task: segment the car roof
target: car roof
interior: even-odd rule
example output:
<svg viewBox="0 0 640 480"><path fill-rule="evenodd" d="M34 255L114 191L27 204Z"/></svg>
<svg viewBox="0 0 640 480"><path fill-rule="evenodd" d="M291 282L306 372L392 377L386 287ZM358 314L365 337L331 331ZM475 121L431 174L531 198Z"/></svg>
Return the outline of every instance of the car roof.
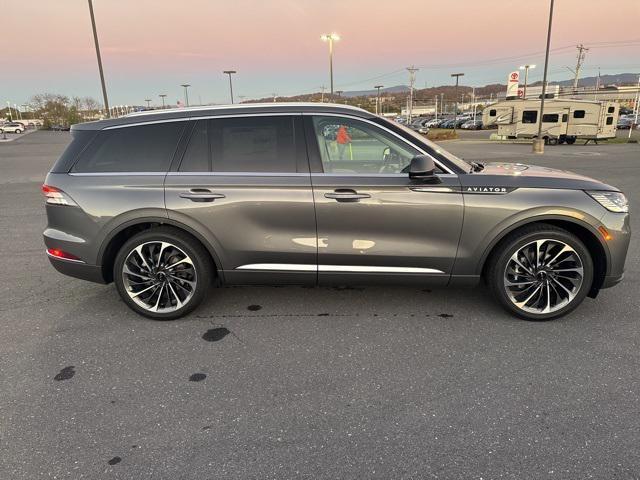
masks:
<svg viewBox="0 0 640 480"><path fill-rule="evenodd" d="M73 125L71 130L99 130L110 127L146 123L152 123L165 121L215 116L236 115L298 113L345 114L367 118L372 118L376 116L363 109L347 105L323 103L283 102L281 103L260 103L194 107L153 110L132 113L118 118L101 120Z"/></svg>

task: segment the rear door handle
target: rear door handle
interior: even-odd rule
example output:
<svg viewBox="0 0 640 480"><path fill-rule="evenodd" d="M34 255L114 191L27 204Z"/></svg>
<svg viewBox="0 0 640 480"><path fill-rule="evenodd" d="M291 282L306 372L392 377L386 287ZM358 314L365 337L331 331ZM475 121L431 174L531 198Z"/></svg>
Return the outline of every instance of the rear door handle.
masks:
<svg viewBox="0 0 640 480"><path fill-rule="evenodd" d="M348 189L338 189L333 192L323 194L325 198L338 200L336 201L341 202L357 202L361 199L371 198L371 195L368 194L358 193L354 190Z"/></svg>
<svg viewBox="0 0 640 480"><path fill-rule="evenodd" d="M188 199L195 202L209 202L213 201L217 199L225 198L225 194L214 193L207 189L200 189L194 188L187 192L180 192L178 197Z"/></svg>

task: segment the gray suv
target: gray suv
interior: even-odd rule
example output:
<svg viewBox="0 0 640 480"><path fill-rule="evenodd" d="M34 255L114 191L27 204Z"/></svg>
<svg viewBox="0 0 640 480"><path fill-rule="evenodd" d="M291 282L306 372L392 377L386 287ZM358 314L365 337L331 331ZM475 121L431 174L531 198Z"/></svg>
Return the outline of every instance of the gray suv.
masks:
<svg viewBox="0 0 640 480"><path fill-rule="evenodd" d="M214 284L410 284L422 286L476 286L483 278L499 302L514 315L537 320L556 318L576 308L586 298L621 281L630 237L628 206L625 196L614 187L574 173L514 163L467 163L407 128L362 110L339 105L274 103L155 111L73 126L71 143L50 171L43 186L48 222L44 238L50 262L61 273L101 283L114 282L125 303L138 313L156 319L175 319L195 309Z"/></svg>

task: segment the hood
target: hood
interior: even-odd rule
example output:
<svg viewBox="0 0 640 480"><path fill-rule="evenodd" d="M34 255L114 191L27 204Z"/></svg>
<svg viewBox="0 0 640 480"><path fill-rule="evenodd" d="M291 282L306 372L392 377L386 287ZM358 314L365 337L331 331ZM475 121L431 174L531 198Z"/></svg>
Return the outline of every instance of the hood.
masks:
<svg viewBox="0 0 640 480"><path fill-rule="evenodd" d="M545 188L562 189L619 191L619 189L594 179L568 171L539 166L514 163L491 162L486 164L482 171L460 176L462 186L492 186L522 188Z"/></svg>

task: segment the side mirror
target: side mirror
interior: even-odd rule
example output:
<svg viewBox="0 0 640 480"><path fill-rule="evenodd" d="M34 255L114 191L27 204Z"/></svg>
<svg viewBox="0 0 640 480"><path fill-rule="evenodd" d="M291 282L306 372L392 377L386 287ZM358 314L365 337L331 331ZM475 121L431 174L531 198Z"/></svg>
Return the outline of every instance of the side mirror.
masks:
<svg viewBox="0 0 640 480"><path fill-rule="evenodd" d="M412 158L409 168L409 177L412 179L435 182L439 182L438 178L435 174L435 164L432 158L426 155L418 155Z"/></svg>

